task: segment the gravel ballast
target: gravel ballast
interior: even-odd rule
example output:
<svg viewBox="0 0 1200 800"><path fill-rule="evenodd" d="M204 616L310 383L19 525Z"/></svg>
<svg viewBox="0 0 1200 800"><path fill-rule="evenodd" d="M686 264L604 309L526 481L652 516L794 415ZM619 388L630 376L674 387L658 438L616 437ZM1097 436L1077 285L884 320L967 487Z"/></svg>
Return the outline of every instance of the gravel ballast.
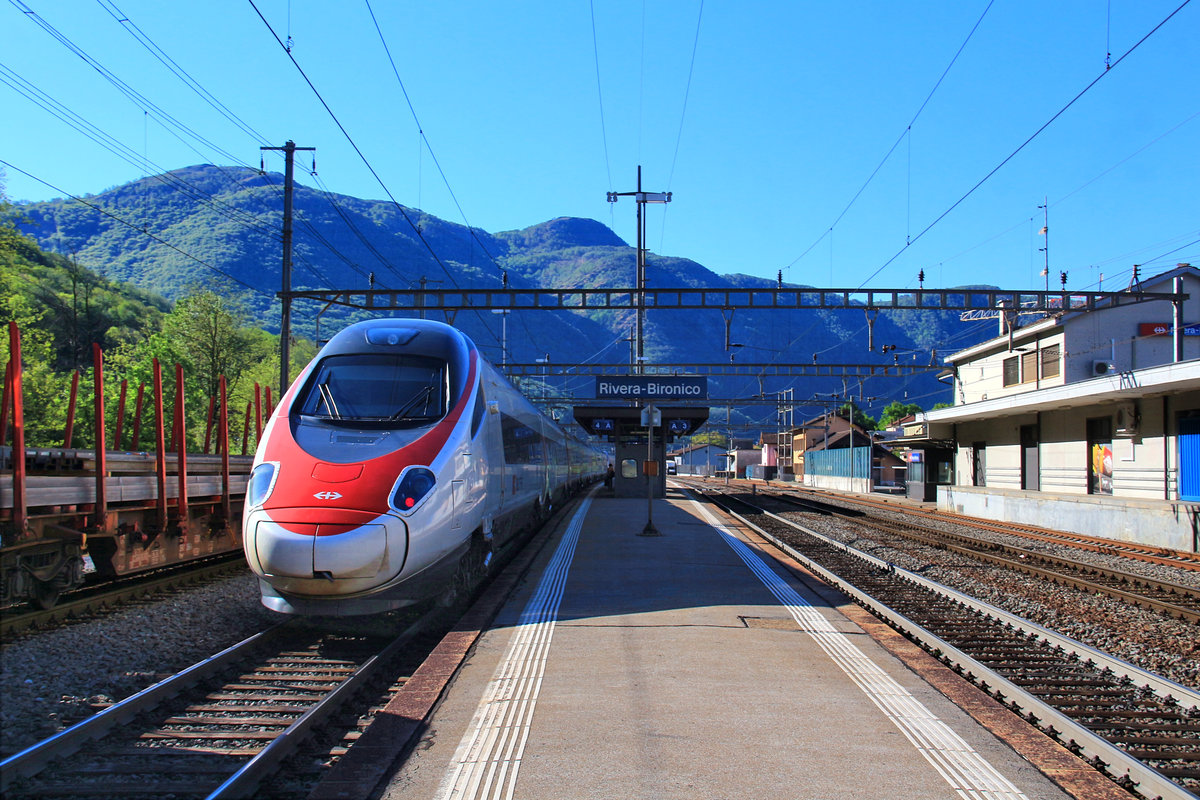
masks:
<svg viewBox="0 0 1200 800"><path fill-rule="evenodd" d="M0 685L4 692L0 708L0 750L6 757L96 712L93 704L118 701L286 618L262 607L256 578L245 574L157 599L152 599L82 622L45 632L33 632L0 648Z"/></svg>

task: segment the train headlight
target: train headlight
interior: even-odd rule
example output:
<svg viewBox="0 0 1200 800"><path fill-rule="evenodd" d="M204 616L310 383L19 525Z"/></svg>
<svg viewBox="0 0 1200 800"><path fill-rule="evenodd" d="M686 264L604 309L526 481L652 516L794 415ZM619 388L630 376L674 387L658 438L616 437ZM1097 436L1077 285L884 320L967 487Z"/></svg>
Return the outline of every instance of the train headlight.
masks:
<svg viewBox="0 0 1200 800"><path fill-rule="evenodd" d="M271 494L278 472L278 462L263 462L254 468L250 476L246 491L246 504L248 509L253 509L262 506Z"/></svg>
<svg viewBox="0 0 1200 800"><path fill-rule="evenodd" d="M436 484L436 478L433 472L425 467L410 467L403 473L392 494L391 505L401 513L409 513L416 509L421 503L432 491Z"/></svg>

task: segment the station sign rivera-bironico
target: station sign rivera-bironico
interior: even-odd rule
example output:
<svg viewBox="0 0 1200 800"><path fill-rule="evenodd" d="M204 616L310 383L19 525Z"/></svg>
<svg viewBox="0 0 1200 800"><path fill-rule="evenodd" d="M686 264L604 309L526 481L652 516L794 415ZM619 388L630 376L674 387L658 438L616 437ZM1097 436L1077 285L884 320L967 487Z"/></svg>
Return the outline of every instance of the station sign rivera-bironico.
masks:
<svg viewBox="0 0 1200 800"><path fill-rule="evenodd" d="M688 401L707 399L707 376L670 376L634 375L632 376L604 376L596 378L596 399L605 399L663 401L678 400Z"/></svg>

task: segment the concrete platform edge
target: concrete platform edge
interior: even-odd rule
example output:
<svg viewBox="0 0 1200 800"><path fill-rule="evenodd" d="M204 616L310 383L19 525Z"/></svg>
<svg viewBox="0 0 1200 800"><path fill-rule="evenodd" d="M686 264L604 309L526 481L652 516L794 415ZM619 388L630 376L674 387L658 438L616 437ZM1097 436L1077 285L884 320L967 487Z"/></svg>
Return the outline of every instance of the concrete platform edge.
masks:
<svg viewBox="0 0 1200 800"><path fill-rule="evenodd" d="M523 547L511 565L485 590L392 699L378 714L358 740L308 796L308 800L359 800L377 796L389 777L417 744L431 717L471 650L527 574L532 565L548 543L558 538L582 495L560 507L552 524L548 524Z"/></svg>
<svg viewBox="0 0 1200 800"><path fill-rule="evenodd" d="M776 561L863 630L875 641L1028 762L1063 790L1074 797L1090 800L1128 800L1131 794L1097 771L1047 735L1035 729L992 697L967 681L927 652L855 603L766 540L741 525L739 530L761 554Z"/></svg>

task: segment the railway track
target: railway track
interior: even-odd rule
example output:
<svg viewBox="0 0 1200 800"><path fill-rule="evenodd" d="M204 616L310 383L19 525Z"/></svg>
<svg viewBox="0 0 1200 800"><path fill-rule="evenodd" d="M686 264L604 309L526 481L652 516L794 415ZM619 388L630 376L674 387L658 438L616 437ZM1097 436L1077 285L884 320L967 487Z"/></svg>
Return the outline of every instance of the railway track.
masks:
<svg viewBox="0 0 1200 800"><path fill-rule="evenodd" d="M771 495L775 500L824 513L832 512L853 520L856 524L882 534L902 537L1087 591L1097 592L1141 607L1150 608L1193 623L1200 623L1200 589L1168 581L1155 579L1116 569L1106 568L1022 547L1008 545L995 541L872 516L852 516L826 503L784 495ZM997 525L996 532L1008 532Z"/></svg>
<svg viewBox="0 0 1200 800"><path fill-rule="evenodd" d="M758 495L806 511L836 515L879 534L911 540L1086 591L1100 593L1130 604L1155 610L1188 622L1200 623L1200 588L1166 580L1153 578L1114 568L1107 568L1027 547L1005 544L994 539L937 529L915 522L901 521L850 509L821 495L771 490ZM1079 549L1072 536L1041 532L1031 536L1026 531L999 525L971 524L966 527ZM1147 560L1136 548L1110 548L1107 554L1190 569L1185 553L1173 562L1155 557ZM946 521L943 515L872 503L872 508L880 508L909 517ZM958 526L966 518L954 517L951 521Z"/></svg>
<svg viewBox="0 0 1200 800"><path fill-rule="evenodd" d="M143 691L46 740L0 762L0 789L6 798L92 797L96 798L175 797L257 797L272 794L270 787L259 788L326 725L336 732L324 746L324 758L337 759L357 734L357 712L339 726L330 721L363 704L363 692L386 693L395 682L390 669L401 658L412 659L412 643L438 618L435 614L376 617L366 624L317 626L295 619L249 638Z"/></svg>
<svg viewBox="0 0 1200 800"><path fill-rule="evenodd" d="M822 503L835 507L856 507L863 509L901 513L914 518L936 519L979 530L1024 537L1032 540L1053 543L1104 554L1121 556L1200 573L1200 554L1183 552L1147 545L1011 523L998 523L944 511L935 511L901 504L882 498L873 498L861 495L846 495L796 487L780 488L772 485L768 491L774 495Z"/></svg>
<svg viewBox="0 0 1200 800"><path fill-rule="evenodd" d="M1061 743L1127 789L1144 797L1194 798L1200 790L1200 694L883 561L736 498L709 493L708 497L877 614L1030 723Z"/></svg>
<svg viewBox="0 0 1200 800"><path fill-rule="evenodd" d="M408 745L396 737L398 721L420 721L438 695L430 688L453 673L451 669L530 565L547 537L529 534L498 554L495 571L473 591L388 614L334 620L297 618L251 637L103 710L82 722L0 761L0 796L6 798L212 798L253 797L257 800L289 800L322 791L327 797L366 796L390 760L377 764L381 752L398 752ZM321 789L333 774L338 786L356 782L362 792L346 796L339 787ZM559 507L543 530L550 529L574 506L572 502ZM365 751L351 749L361 736L375 737ZM477 593L484 597L461 620L457 619ZM386 707L381 732L371 726L376 714ZM417 676L409 692L408 676Z"/></svg>
<svg viewBox="0 0 1200 800"><path fill-rule="evenodd" d="M245 571L244 556L239 552L221 554L204 559L171 565L149 573L140 573L105 581L64 594L53 608L43 609L27 604L19 604L0 609L0 636L7 640L14 636L33 630L41 630L116 608L126 603L142 599L160 592L219 578Z"/></svg>

